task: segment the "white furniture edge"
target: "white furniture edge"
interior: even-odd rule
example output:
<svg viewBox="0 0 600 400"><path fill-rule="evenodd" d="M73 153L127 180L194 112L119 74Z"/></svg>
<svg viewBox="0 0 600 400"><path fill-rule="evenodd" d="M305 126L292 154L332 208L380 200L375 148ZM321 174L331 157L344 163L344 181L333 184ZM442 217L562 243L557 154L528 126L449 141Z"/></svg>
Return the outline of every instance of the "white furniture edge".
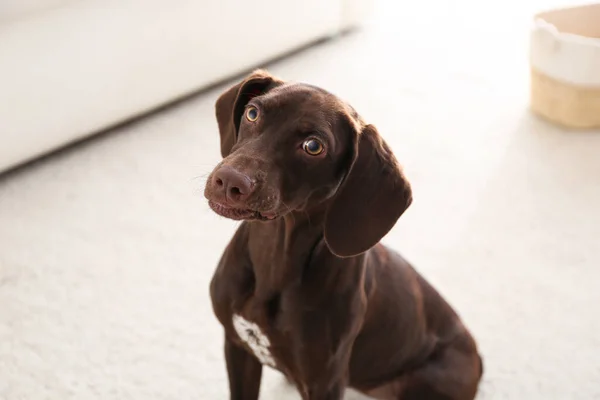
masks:
<svg viewBox="0 0 600 400"><path fill-rule="evenodd" d="M258 0L253 3L253 9L269 10L268 22L251 24L248 30L239 29L248 19L248 9L225 1L213 9L201 1L179 1L175 2L124 0L82 0L65 4L22 19L0 25L0 160L0 171L14 167L164 105L246 71L321 38L333 35L354 25L363 18L368 0L351 0L288 2L273 0ZM224 13L231 25L222 24Z"/></svg>

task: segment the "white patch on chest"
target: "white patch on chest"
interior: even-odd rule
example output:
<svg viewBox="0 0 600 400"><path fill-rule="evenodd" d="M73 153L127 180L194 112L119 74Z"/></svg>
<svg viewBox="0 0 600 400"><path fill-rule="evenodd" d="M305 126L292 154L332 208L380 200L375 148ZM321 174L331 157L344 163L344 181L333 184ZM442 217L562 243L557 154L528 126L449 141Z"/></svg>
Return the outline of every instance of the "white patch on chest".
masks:
<svg viewBox="0 0 600 400"><path fill-rule="evenodd" d="M271 344L270 341L257 324L247 320L239 315L234 314L232 319L233 325L240 339L245 342L257 358L262 364L273 367L277 366L273 357L269 349Z"/></svg>

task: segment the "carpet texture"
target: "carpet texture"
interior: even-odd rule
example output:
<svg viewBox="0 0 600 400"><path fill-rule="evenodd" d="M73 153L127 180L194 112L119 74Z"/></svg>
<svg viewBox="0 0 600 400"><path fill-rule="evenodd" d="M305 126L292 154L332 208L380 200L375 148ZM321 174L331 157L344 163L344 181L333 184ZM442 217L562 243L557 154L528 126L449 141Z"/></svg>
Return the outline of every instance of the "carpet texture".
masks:
<svg viewBox="0 0 600 400"><path fill-rule="evenodd" d="M280 77L321 85L351 102L368 121L376 125L403 164L414 189L414 203L383 242L401 251L459 312L480 344L486 368L479 399L600 399L600 132L565 132L531 116L527 109L527 31L530 14L548 1L524 6L485 2L430 2L405 8L383 3L370 27L317 46L267 67ZM222 348L222 332L209 304L208 287L216 262L238 224L213 215L201 194L205 178L220 157L214 102L226 85L0 177L0 400L227 399L228 395ZM285 400L299 398L275 371L265 370L260 399ZM350 391L347 398L361 398Z"/></svg>

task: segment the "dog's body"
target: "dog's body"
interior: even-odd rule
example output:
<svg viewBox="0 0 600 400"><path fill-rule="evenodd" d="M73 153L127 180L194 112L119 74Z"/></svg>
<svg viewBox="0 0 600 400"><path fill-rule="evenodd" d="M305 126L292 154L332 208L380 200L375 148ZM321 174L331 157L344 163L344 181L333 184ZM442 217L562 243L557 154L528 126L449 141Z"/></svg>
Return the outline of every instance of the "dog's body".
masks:
<svg viewBox="0 0 600 400"><path fill-rule="evenodd" d="M450 306L401 256L378 243L412 201L411 189L389 149L372 125L365 125L354 110L329 93L307 85L287 84L259 70L221 96L216 105L224 160L211 175L205 193L216 213L244 221L228 246L215 273L210 288L215 313L225 330L225 353L232 399L257 400L263 364L276 368L294 383L305 400L341 400L347 385L379 399L472 400L475 396L483 368L474 340Z"/></svg>

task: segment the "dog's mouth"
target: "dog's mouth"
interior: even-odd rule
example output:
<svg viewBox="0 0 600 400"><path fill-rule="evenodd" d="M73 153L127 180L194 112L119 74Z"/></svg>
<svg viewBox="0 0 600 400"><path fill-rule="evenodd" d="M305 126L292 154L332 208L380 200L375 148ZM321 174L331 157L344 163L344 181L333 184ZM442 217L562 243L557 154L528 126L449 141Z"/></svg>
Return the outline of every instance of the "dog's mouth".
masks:
<svg viewBox="0 0 600 400"><path fill-rule="evenodd" d="M277 215L273 213L260 212L255 210L247 209L243 209L232 207L210 200L209 201L209 205L212 210L219 215L234 220L258 220L267 221L275 219Z"/></svg>

